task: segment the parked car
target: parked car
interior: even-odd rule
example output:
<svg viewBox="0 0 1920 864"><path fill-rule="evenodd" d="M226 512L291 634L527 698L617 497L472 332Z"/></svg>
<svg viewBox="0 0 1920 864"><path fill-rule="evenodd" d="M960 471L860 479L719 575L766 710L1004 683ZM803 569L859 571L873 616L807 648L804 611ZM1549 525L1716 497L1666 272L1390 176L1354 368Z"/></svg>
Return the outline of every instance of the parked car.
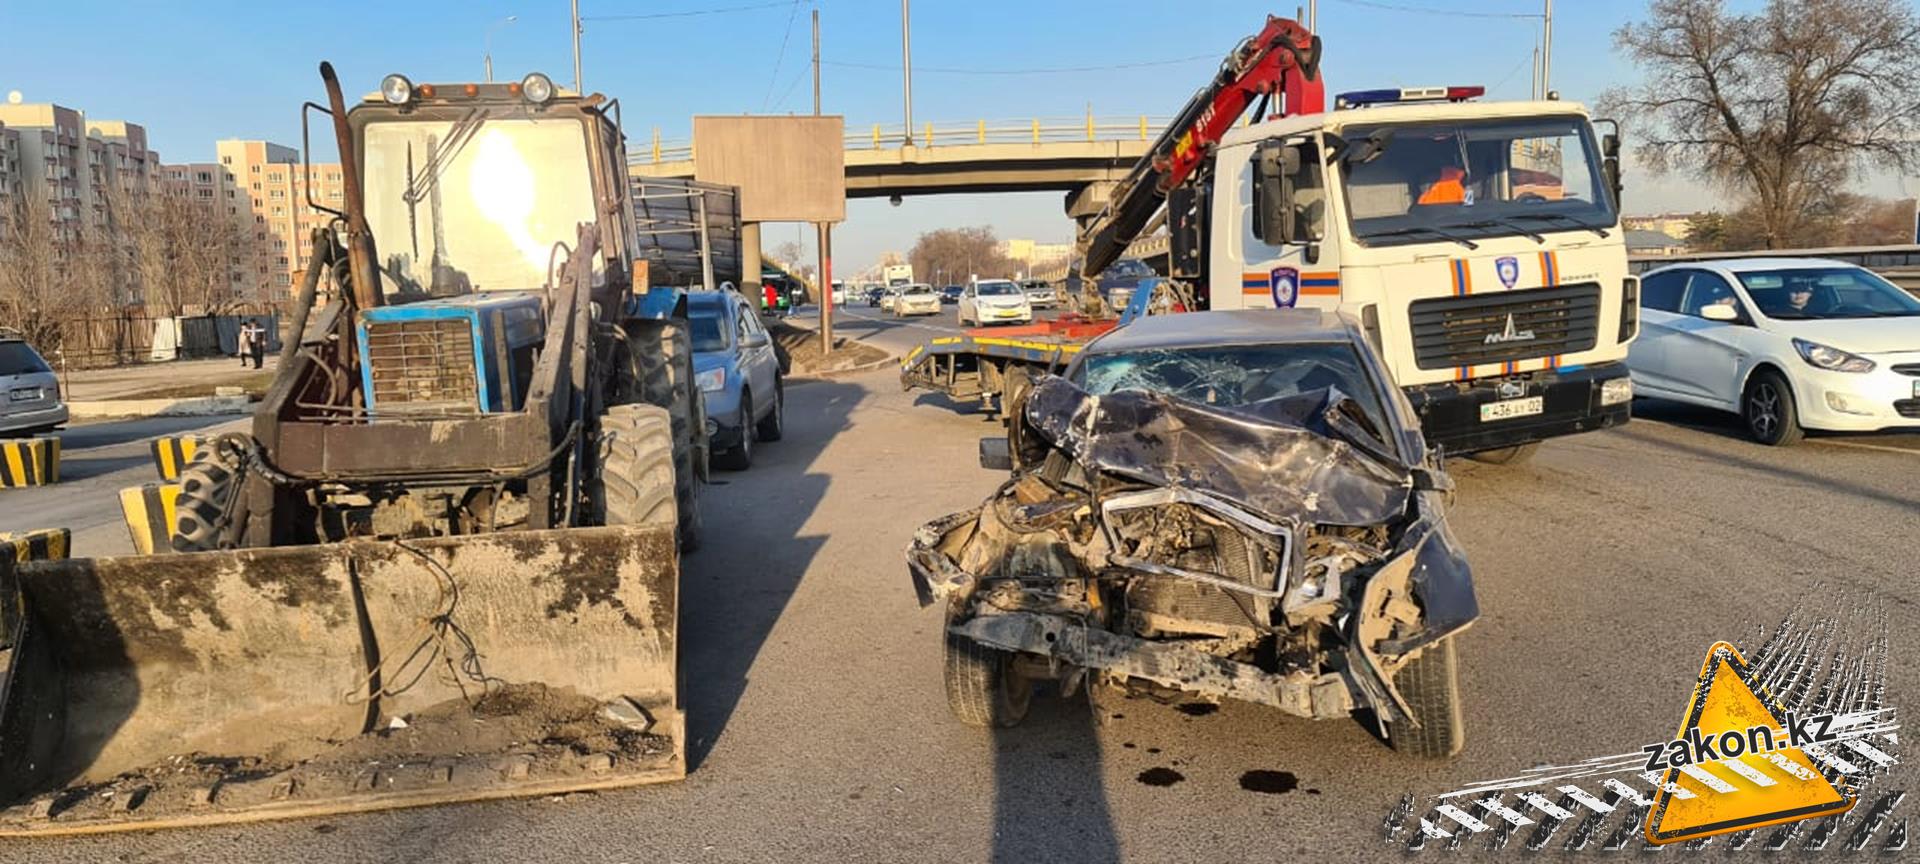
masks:
<svg viewBox="0 0 1920 864"><path fill-rule="evenodd" d="M981 440L982 466L1012 470L1012 476L980 505L919 528L907 557L918 600L944 611L944 681L949 708L966 725L1006 727L1020 722L1041 679L1085 685L1097 712L1123 693L1190 702L1251 701L1305 718L1368 717L1394 749L1421 758L1449 758L1464 744L1456 635L1480 617L1470 565L1445 521L1451 483L1421 434L1419 417L1352 318L1321 309L1205 311L1144 318L1090 342L1059 377L1012 371L1008 437Z"/></svg>
<svg viewBox="0 0 1920 864"><path fill-rule="evenodd" d="M784 382L777 349L750 301L731 291L696 292L688 297L688 312L696 382L703 394L713 461L722 468L744 470L752 465L755 443L781 440L784 421Z"/></svg>
<svg viewBox="0 0 1920 864"><path fill-rule="evenodd" d="M1049 282L1036 280L1030 280L1022 284L1030 306L1034 308L1053 308L1057 302L1055 290Z"/></svg>
<svg viewBox="0 0 1920 864"><path fill-rule="evenodd" d="M957 317L962 327L971 324L983 326L990 323L1030 323L1033 318L1032 309L1025 294L1017 284L1009 280L981 280L967 286L958 302Z"/></svg>
<svg viewBox="0 0 1920 864"><path fill-rule="evenodd" d="M18 334L9 330L0 330L0 437L27 436L47 432L65 424L69 418L68 408L62 400L58 378L42 356Z"/></svg>
<svg viewBox="0 0 1920 864"><path fill-rule="evenodd" d="M964 291L964 287L959 285L948 285L941 289L940 293L941 299L941 303L946 305L957 304Z"/></svg>
<svg viewBox="0 0 1920 864"><path fill-rule="evenodd" d="M891 310L895 316L900 317L911 315L930 315L939 313L941 304L938 296L931 285L916 283L904 286L893 302Z"/></svg>
<svg viewBox="0 0 1920 864"><path fill-rule="evenodd" d="M867 304L870 307L877 307L881 305L883 299L887 292L887 287L879 285L869 285L864 288L863 294Z"/></svg>
<svg viewBox="0 0 1920 864"><path fill-rule="evenodd" d="M1753 258L1670 265L1642 275L1640 331L1627 359L1635 392L1739 413L1749 434L1762 444L1785 445L1801 440L1804 430L1873 431L1920 427L1920 300L1867 269L1821 259Z"/></svg>

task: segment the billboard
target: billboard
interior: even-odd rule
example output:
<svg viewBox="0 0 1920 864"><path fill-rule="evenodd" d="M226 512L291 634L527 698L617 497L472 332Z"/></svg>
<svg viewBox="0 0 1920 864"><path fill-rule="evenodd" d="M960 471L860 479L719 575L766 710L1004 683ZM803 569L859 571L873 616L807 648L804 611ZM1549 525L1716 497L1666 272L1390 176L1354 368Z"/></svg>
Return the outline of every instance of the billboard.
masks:
<svg viewBox="0 0 1920 864"><path fill-rule="evenodd" d="M808 222L839 222L845 219L844 123L840 116L695 116L694 121L695 178L701 181L731 185L740 188L740 217L743 222L793 221Z"/></svg>

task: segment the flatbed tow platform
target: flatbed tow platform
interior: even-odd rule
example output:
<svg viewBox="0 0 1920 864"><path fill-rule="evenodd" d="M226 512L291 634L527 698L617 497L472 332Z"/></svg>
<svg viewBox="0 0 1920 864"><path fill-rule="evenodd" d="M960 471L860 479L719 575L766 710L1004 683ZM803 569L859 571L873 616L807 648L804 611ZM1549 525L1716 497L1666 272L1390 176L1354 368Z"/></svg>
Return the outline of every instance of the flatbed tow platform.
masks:
<svg viewBox="0 0 1920 864"><path fill-rule="evenodd" d="M1058 372L1087 342L1119 326L1121 319L1094 319L1071 314L1056 320L1013 326L970 328L960 335L935 338L912 350L901 362L902 389L918 388L939 392L956 401L976 400L984 407L991 407L999 394L1012 392L1009 380L1028 381L1041 372Z"/></svg>

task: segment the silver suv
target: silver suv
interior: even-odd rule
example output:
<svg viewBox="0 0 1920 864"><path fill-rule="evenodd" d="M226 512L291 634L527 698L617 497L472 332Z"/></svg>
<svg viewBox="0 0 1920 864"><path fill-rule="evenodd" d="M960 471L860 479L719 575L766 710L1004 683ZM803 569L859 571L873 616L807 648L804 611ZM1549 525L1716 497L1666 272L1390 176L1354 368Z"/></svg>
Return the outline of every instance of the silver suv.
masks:
<svg viewBox="0 0 1920 864"><path fill-rule="evenodd" d="M57 376L38 352L15 332L0 330L0 436L7 437L29 435L50 431L66 423L69 417L68 409L62 400Z"/></svg>

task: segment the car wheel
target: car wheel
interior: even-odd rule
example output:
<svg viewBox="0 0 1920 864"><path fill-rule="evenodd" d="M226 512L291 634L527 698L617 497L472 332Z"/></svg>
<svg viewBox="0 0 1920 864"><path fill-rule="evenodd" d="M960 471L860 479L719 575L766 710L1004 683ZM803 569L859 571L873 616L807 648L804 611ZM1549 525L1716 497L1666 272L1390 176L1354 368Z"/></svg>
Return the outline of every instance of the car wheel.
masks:
<svg viewBox="0 0 1920 864"><path fill-rule="evenodd" d="M1764 370L1754 375L1743 397L1742 412L1749 434L1758 442L1772 446L1787 446L1799 441L1805 436L1797 418L1797 409L1791 388L1783 376L1771 370Z"/></svg>
<svg viewBox="0 0 1920 864"><path fill-rule="evenodd" d="M742 427L740 442L734 447L722 454L718 460L721 467L728 470L743 471L751 467L753 459L753 446L755 434L751 392L743 389L741 397L740 411Z"/></svg>
<svg viewBox="0 0 1920 864"><path fill-rule="evenodd" d="M944 684L950 710L961 723L978 727L1011 727L1017 725L1027 713L1032 697L1032 684L1014 668L1012 653L984 646L968 637L950 632L955 616L950 610L942 631L944 639Z"/></svg>
<svg viewBox="0 0 1920 864"><path fill-rule="evenodd" d="M776 376L773 408L766 417L755 425L754 431L759 440L763 442L780 441L784 434L784 382L782 376Z"/></svg>
<svg viewBox="0 0 1920 864"><path fill-rule="evenodd" d="M1395 687L1407 703L1417 723L1391 723L1387 725L1387 742L1397 751L1422 759L1444 759L1456 754L1464 747L1464 722L1460 704L1455 639L1448 638L1426 646L1416 658L1402 667L1394 676Z"/></svg>
<svg viewBox="0 0 1920 864"><path fill-rule="evenodd" d="M1468 455L1469 458L1482 463L1500 465L1512 465L1523 464L1530 461L1539 448L1539 441L1514 446L1476 452Z"/></svg>

